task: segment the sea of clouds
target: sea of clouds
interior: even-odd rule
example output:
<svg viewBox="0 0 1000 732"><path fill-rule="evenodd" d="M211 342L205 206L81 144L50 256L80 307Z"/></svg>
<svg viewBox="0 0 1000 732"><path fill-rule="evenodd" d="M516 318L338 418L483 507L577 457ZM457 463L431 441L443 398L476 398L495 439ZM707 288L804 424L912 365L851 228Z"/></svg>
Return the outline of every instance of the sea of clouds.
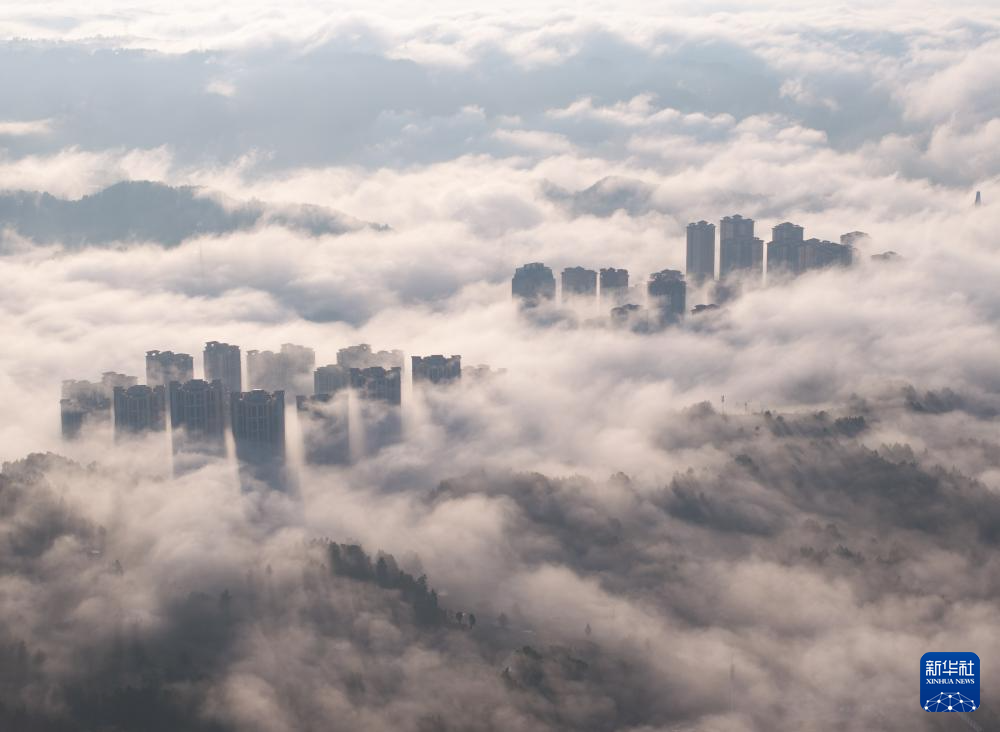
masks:
<svg viewBox="0 0 1000 732"><path fill-rule="evenodd" d="M919 708L917 662L926 650L975 650L984 661L983 703L993 706L1000 529L1000 339L1000 207L999 13L993 4L710 3L416 8L312 3L123 6L13 3L0 10L0 399L0 721L14 729L397 730L904 730L948 728ZM360 341L417 355L455 353L506 373L449 390L404 391L404 441L346 468L297 467L294 491L241 491L230 461L174 477L164 438L114 450L106 433L64 444L59 434L59 383L114 370L141 376L148 348L198 353L208 339L273 350L286 341L314 347L319 365ZM871 234L854 266L748 291L721 309L652 335L605 327L587 307L525 318L510 302L510 274L523 262L628 268L639 285L654 270L683 269L685 224L738 212L756 219L760 237L786 219L827 240L857 229ZM63 213L123 182L155 181L219 212L255 211L252 222L207 230L139 192L128 206L157 215L157 225L117 239L100 232L131 230L104 207L97 223L68 213L48 237L26 224L35 205ZM892 250L901 258L880 263L869 256ZM712 297L691 288L689 307Z"/></svg>

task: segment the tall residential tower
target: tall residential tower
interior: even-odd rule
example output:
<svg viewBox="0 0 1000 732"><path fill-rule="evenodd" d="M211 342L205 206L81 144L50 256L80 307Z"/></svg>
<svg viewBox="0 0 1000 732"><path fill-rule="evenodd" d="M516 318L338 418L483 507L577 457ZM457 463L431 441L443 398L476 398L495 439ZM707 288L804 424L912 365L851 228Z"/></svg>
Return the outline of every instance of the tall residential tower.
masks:
<svg viewBox="0 0 1000 732"><path fill-rule="evenodd" d="M763 272L763 241L754 236L754 221L738 214L721 219L720 224L720 280L733 276L741 276L753 279L761 279Z"/></svg>
<svg viewBox="0 0 1000 732"><path fill-rule="evenodd" d="M191 380L194 376L193 358L188 354L169 351L148 350L145 357L146 369L146 381L149 386L166 386L172 381L183 382Z"/></svg>
<svg viewBox="0 0 1000 732"><path fill-rule="evenodd" d="M204 353L204 368L205 380L210 382L216 380L221 381L224 390L227 394L238 393L242 391L241 354L239 346L214 341L206 342Z"/></svg>
<svg viewBox="0 0 1000 732"><path fill-rule="evenodd" d="M512 294L519 303L526 307L534 307L545 301L553 301L556 293L556 282L551 269L542 263L536 262L527 264L517 268L512 279Z"/></svg>
<svg viewBox="0 0 1000 732"><path fill-rule="evenodd" d="M687 233L686 270L688 279L696 286L715 279L715 265L716 261L715 248L715 225L704 221L694 222L687 225Z"/></svg>

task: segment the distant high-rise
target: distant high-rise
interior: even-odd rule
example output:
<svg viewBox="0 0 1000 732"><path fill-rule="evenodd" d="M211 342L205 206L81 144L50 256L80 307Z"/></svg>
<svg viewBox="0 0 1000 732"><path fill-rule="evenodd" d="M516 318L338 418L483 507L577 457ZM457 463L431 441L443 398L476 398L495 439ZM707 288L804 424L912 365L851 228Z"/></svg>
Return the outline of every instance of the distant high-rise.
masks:
<svg viewBox="0 0 1000 732"><path fill-rule="evenodd" d="M267 391L275 391L282 390L288 393L304 394L309 392L310 380L315 364L315 354L312 348L286 343L281 346L280 352L252 350L247 351L247 371L249 386L253 389L261 389Z"/></svg>
<svg viewBox="0 0 1000 732"><path fill-rule="evenodd" d="M651 275L647 287L650 303L658 312L661 322L673 320L683 317L686 312L686 283L682 272L668 269Z"/></svg>
<svg viewBox="0 0 1000 732"><path fill-rule="evenodd" d="M171 382L176 381L181 383L191 380L194 376L193 356L185 353L175 353L170 351L148 350L145 358L146 368L146 381L148 386L165 386Z"/></svg>
<svg viewBox="0 0 1000 732"><path fill-rule="evenodd" d="M365 455L372 455L384 448L399 441L402 433L401 405L401 384L402 368L396 367L387 370L378 366L364 369L351 369L351 397L353 405L350 418L351 450L353 457L359 458Z"/></svg>
<svg viewBox="0 0 1000 732"><path fill-rule="evenodd" d="M344 365L331 365L321 366L314 371L314 394L319 395L330 395L335 394L342 390L347 388L350 384L350 369Z"/></svg>
<svg viewBox="0 0 1000 732"><path fill-rule="evenodd" d="M351 368L350 373L351 387L364 399L395 405L401 405L401 367L395 367L388 369L380 367L370 367L362 369Z"/></svg>
<svg viewBox="0 0 1000 732"><path fill-rule="evenodd" d="M116 386L113 390L114 425L116 438L130 433L135 434L148 431L160 431L165 429L165 389L161 386L136 385L128 387Z"/></svg>
<svg viewBox="0 0 1000 732"><path fill-rule="evenodd" d="M840 235L840 244L846 246L856 247L860 244L865 242L871 239L870 235L861 231L854 231Z"/></svg>
<svg viewBox="0 0 1000 732"><path fill-rule="evenodd" d="M583 267L570 267L563 270L561 274L562 296L564 302L570 298L595 299L597 294L597 272Z"/></svg>
<svg viewBox="0 0 1000 732"><path fill-rule="evenodd" d="M979 207L982 205L982 201L981 192L977 190L975 197L975 204L974 202L975 207Z"/></svg>
<svg viewBox="0 0 1000 732"><path fill-rule="evenodd" d="M728 241L753 238L755 233L755 223L753 219L744 217L739 214L723 217L720 223L720 241Z"/></svg>
<svg viewBox="0 0 1000 732"><path fill-rule="evenodd" d="M369 344L361 344L337 350L337 364L348 369L355 368L368 368L378 366L384 368L402 367L404 360L403 352L399 350L385 351L373 351Z"/></svg>
<svg viewBox="0 0 1000 732"><path fill-rule="evenodd" d="M114 372L104 372L100 382L92 382L84 380L66 380L62 382L60 405L61 426L63 438L72 439L78 436L86 424L107 425L111 422L114 387L119 386L126 388L133 386L137 383L137 378Z"/></svg>
<svg viewBox="0 0 1000 732"><path fill-rule="evenodd" d="M268 392L260 390L230 394L230 416L237 457L242 461L250 463L265 463L283 459L285 450L285 432L284 391Z"/></svg>
<svg viewBox="0 0 1000 732"><path fill-rule="evenodd" d="M184 444L197 446L201 443L209 443L206 447L219 448L224 441L225 419L225 399L222 381L216 380L210 383L201 379L195 379L182 383L174 381L169 384L169 403L171 419L171 427L174 433L175 447L179 447Z"/></svg>
<svg viewBox="0 0 1000 732"><path fill-rule="evenodd" d="M241 354L239 346L214 341L206 342L204 353L204 367L205 379L209 381L220 380L226 394L242 392Z"/></svg>
<svg viewBox="0 0 1000 732"><path fill-rule="evenodd" d="M735 275L758 277L763 275L763 241L754 236L754 221L738 214L721 219L720 224L720 279Z"/></svg>
<svg viewBox="0 0 1000 732"><path fill-rule="evenodd" d="M789 222L785 222L772 228L772 241L767 244L767 268L769 279L782 273L795 274L799 272L799 260L801 246L804 240L804 228Z"/></svg>
<svg viewBox="0 0 1000 732"><path fill-rule="evenodd" d="M843 266L848 267L852 265L854 248L851 246L813 238L805 241L801 246L798 271L802 272L812 269L818 269L833 266Z"/></svg>
<svg viewBox="0 0 1000 732"><path fill-rule="evenodd" d="M538 305L544 301L553 301L556 293L556 282L551 269L542 263L528 263L516 269L512 280L512 295L522 305L530 307Z"/></svg>
<svg viewBox="0 0 1000 732"><path fill-rule="evenodd" d="M115 387L121 387L128 388L137 384L137 377L111 371L102 373L101 385L110 398Z"/></svg>
<svg viewBox="0 0 1000 732"><path fill-rule="evenodd" d="M603 268L600 271L600 296L602 304L606 305L609 304L614 305L619 303L625 298L628 291L629 279L629 274L627 269Z"/></svg>
<svg viewBox="0 0 1000 732"><path fill-rule="evenodd" d="M412 376L414 383L425 381L437 384L444 384L458 381L461 377L461 355L453 355L449 358L439 355L431 355L426 357L412 356Z"/></svg>
<svg viewBox="0 0 1000 732"><path fill-rule="evenodd" d="M350 443L349 395L346 391L319 392L312 396L296 396L297 415L302 436L305 460L311 464L348 464L351 458ZM335 366L323 368L340 368Z"/></svg>
<svg viewBox="0 0 1000 732"><path fill-rule="evenodd" d="M702 220L695 223L689 223L687 227L687 244L686 269L688 278L696 285L715 279L715 225Z"/></svg>
<svg viewBox="0 0 1000 732"><path fill-rule="evenodd" d="M804 239L804 227L788 222L784 222L772 228L772 242L794 242L801 243Z"/></svg>

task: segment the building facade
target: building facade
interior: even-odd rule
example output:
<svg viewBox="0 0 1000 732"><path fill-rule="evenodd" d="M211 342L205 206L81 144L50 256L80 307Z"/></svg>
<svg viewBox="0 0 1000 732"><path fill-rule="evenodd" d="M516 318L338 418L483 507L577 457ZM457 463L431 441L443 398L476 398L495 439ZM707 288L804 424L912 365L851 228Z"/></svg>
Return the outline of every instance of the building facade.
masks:
<svg viewBox="0 0 1000 732"><path fill-rule="evenodd" d="M820 269L833 266L850 267L853 263L853 247L828 241L813 238L803 242L800 253L799 262L799 273L812 269Z"/></svg>
<svg viewBox="0 0 1000 732"><path fill-rule="evenodd" d="M128 388L137 384L137 377L106 371L98 383L85 380L63 380L61 389L60 408L61 432L64 439L75 439L88 426L99 426L103 428L111 424L114 387Z"/></svg>
<svg viewBox="0 0 1000 732"><path fill-rule="evenodd" d="M686 283L682 272L668 269L652 274L647 285L647 292L651 306L659 315L661 322L675 321L683 317L686 312Z"/></svg>
<svg viewBox="0 0 1000 732"><path fill-rule="evenodd" d="M738 214L723 218L720 222L720 279L738 276L752 280L761 278L763 274L764 249L762 240L754 236L754 221Z"/></svg>
<svg viewBox="0 0 1000 732"><path fill-rule="evenodd" d="M800 271L799 266L800 251L804 240L804 228L789 222L785 222L772 228L772 239L767 248L767 267L768 277L777 276L784 274L796 274Z"/></svg>
<svg viewBox="0 0 1000 732"><path fill-rule="evenodd" d="M515 300L524 306L533 307L545 302L550 302L555 299L556 291L556 282L551 269L542 263L528 263L516 269L512 280L512 294Z"/></svg>
<svg viewBox="0 0 1000 732"><path fill-rule="evenodd" d="M230 420L238 458L242 461L252 463L265 463L283 459L285 454L285 430L284 391L268 392L260 390L230 394Z"/></svg>
<svg viewBox="0 0 1000 732"><path fill-rule="evenodd" d="M229 394L242 392L242 375L241 354L239 346L215 341L206 342L204 353L204 368L205 380L210 382L217 380L221 381L224 391Z"/></svg>
<svg viewBox="0 0 1000 732"><path fill-rule="evenodd" d="M856 247L870 241L871 239L870 235L861 231L853 231L841 235L839 239L840 244L846 246Z"/></svg>
<svg viewBox="0 0 1000 732"><path fill-rule="evenodd" d="M337 364L332 364L317 368L314 372L314 394L319 395L326 394L330 395L335 394L350 386L350 368Z"/></svg>
<svg viewBox="0 0 1000 732"><path fill-rule="evenodd" d="M307 463L317 465L343 465L351 462L349 393L346 389L333 392L323 392L310 396L296 396L297 416L302 437L304 456Z"/></svg>
<svg viewBox="0 0 1000 732"><path fill-rule="evenodd" d="M315 353L312 348L287 343L282 345L279 352L254 350L247 350L247 375L250 388L271 391L283 390L287 393L298 394L308 394L311 386L310 382L315 366Z"/></svg>
<svg viewBox="0 0 1000 732"><path fill-rule="evenodd" d="M401 376L402 370L399 366L388 369L380 367L371 367L363 369L350 369L351 388L363 399L382 402L397 406L401 404Z"/></svg>
<svg viewBox="0 0 1000 732"><path fill-rule="evenodd" d="M165 389L161 386L151 387L147 385L134 385L129 387L115 386L113 392L114 428L116 438L153 431L161 431L165 429Z"/></svg>
<svg viewBox="0 0 1000 732"><path fill-rule="evenodd" d="M182 431L189 441L202 440L220 442L224 441L225 422L225 396L221 381L217 380L210 382L200 379L194 379L183 383L175 381L169 384L169 400L171 427L174 432Z"/></svg>
<svg viewBox="0 0 1000 732"><path fill-rule="evenodd" d="M596 271L579 267L564 268L561 274L562 297L564 301L572 299L591 300L596 299L597 293L597 281L598 275Z"/></svg>
<svg viewBox="0 0 1000 732"><path fill-rule="evenodd" d="M452 383L461 379L461 355L454 355L447 357L440 355L432 355L424 357L415 356L411 357L412 365L412 376L414 383L427 382L438 384Z"/></svg>
<svg viewBox="0 0 1000 732"><path fill-rule="evenodd" d="M612 305L623 304L629 290L629 273L627 269L602 268L599 275L601 304Z"/></svg>
<svg viewBox="0 0 1000 732"><path fill-rule="evenodd" d="M150 386L166 386L171 382L185 382L194 378L194 367L192 355L184 353L175 353L171 351L148 350L145 357L146 371L146 383Z"/></svg>
<svg viewBox="0 0 1000 732"><path fill-rule="evenodd" d="M404 361L404 356L401 350L383 351L373 351L369 344L361 344L337 350L337 365L348 369L355 368L363 369L373 367L391 368L398 367L402 368Z"/></svg>
<svg viewBox="0 0 1000 732"><path fill-rule="evenodd" d="M688 224L686 232L686 270L688 279L696 286L715 279L716 258L715 225L704 220Z"/></svg>

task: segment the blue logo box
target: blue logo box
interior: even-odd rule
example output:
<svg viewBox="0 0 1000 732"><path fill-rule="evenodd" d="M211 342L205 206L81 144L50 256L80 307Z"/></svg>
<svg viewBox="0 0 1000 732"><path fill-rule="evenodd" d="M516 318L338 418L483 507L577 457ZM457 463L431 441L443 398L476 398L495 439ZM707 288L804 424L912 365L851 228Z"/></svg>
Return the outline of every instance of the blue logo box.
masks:
<svg viewBox="0 0 1000 732"><path fill-rule="evenodd" d="M973 712L980 707L980 660L977 654L969 652L927 652L920 659L921 689L921 705L926 712Z"/></svg>

